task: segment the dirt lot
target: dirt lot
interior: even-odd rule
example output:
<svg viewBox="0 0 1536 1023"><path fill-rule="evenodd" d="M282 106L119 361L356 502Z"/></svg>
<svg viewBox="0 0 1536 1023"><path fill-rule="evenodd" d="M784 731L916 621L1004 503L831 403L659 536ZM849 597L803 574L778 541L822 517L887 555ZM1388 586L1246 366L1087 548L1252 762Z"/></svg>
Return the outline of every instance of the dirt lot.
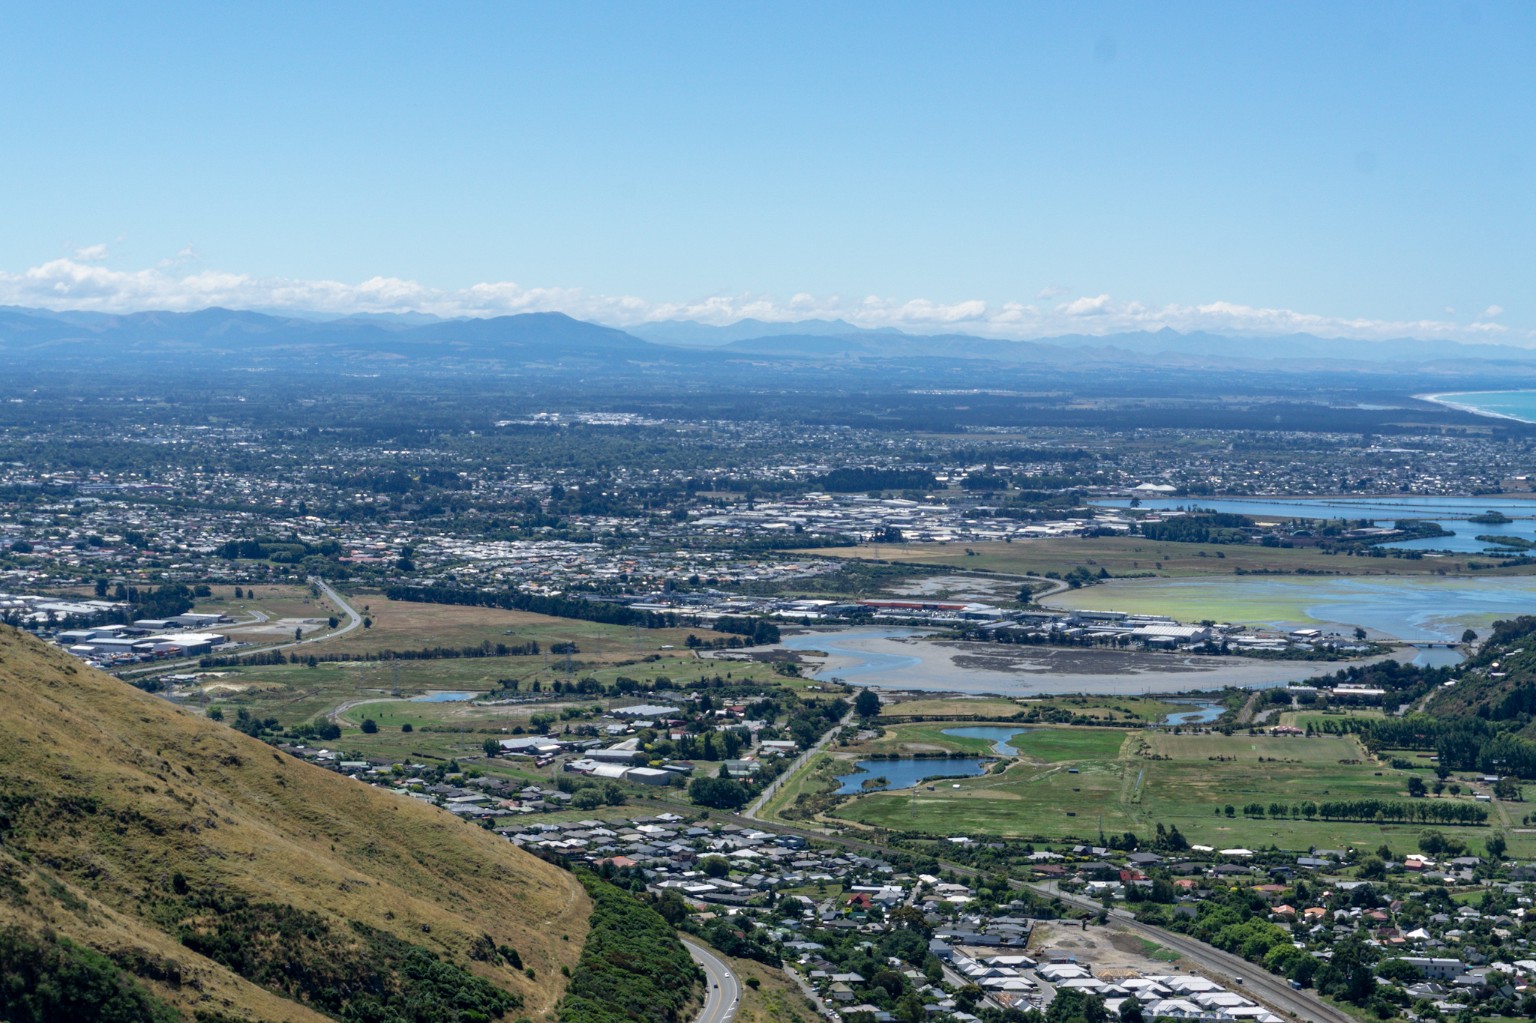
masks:
<svg viewBox="0 0 1536 1023"><path fill-rule="evenodd" d="M1104 927L1090 924L1085 931L1076 923L1050 922L1037 924L1031 936L1028 954L1041 962L1048 962L1052 953L1073 957L1078 964L1090 967L1094 976L1105 980L1171 973L1179 969L1178 956L1115 925Z"/></svg>

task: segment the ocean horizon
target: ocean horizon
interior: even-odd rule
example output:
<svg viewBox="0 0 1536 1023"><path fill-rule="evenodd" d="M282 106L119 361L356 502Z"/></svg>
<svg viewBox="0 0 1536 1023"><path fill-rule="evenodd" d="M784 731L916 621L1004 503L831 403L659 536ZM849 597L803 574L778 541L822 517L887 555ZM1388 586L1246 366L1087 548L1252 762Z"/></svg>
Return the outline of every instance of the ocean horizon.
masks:
<svg viewBox="0 0 1536 1023"><path fill-rule="evenodd" d="M1421 399L1475 414L1536 424L1536 390L1513 390L1509 391L1469 392L1452 392L1418 395Z"/></svg>

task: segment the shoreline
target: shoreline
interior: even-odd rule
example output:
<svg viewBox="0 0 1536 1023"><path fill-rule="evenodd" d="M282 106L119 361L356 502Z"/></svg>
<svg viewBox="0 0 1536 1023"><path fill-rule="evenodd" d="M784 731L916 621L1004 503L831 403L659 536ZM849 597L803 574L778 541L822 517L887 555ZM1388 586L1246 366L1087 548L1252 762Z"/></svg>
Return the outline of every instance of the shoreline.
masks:
<svg viewBox="0 0 1536 1023"><path fill-rule="evenodd" d="M1468 404L1447 400L1453 397L1465 395L1513 393L1497 391L1476 391L1472 392L1446 392L1434 394L1418 394L1411 396L1418 400L1426 401L1459 411L1480 416L1511 421L1529 425L1536 425L1536 420L1522 418L1511 414L1496 412Z"/></svg>

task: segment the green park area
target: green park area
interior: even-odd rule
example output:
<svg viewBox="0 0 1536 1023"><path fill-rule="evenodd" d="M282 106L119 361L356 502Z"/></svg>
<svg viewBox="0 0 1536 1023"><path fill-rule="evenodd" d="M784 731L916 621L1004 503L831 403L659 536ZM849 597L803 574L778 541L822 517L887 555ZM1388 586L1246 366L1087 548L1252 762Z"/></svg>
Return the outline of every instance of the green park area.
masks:
<svg viewBox="0 0 1536 1023"><path fill-rule="evenodd" d="M1089 841L1128 830L1148 837L1158 823L1177 827L1191 843L1221 847L1295 849L1391 846L1412 849L1422 831L1432 827L1478 848L1495 829L1503 831L1517 855L1536 854L1536 838L1515 827L1527 811L1525 803L1473 802L1484 789L1467 781L1459 794L1411 798L1408 783L1423 772L1371 760L1352 736L1322 735L1308 737L1034 726L1008 741L1021 753L1002 770L977 777L851 797L827 815L892 830L940 835L1000 836ZM1315 808L1327 803L1363 804L1370 801L1408 805L1453 801L1462 808L1476 805L1487 809L1489 826L1464 826L1436 821L1395 823L1382 819L1321 819ZM940 726L916 725L895 733L912 740L935 737L919 730Z"/></svg>

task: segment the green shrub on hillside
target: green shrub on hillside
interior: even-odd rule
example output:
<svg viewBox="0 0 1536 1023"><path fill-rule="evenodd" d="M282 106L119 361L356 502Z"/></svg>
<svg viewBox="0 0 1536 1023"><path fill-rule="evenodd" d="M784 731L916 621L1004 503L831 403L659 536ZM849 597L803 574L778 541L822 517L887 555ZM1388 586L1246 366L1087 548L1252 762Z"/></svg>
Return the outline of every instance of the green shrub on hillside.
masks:
<svg viewBox="0 0 1536 1023"><path fill-rule="evenodd" d="M251 981L345 1021L376 1023L476 1023L496 1019L521 1004L518 996L502 990L420 946L354 921L349 932L333 928L323 916L288 906L215 896L188 902L200 912L182 920L179 930L182 943Z"/></svg>
<svg viewBox="0 0 1536 1023"><path fill-rule="evenodd" d="M579 874L593 902L589 934L559 1013L560 1023L679 1023L694 994L701 974L672 928L655 910L587 872Z"/></svg>
<svg viewBox="0 0 1536 1023"><path fill-rule="evenodd" d="M100 1023L180 1023L182 1017L173 1008L148 993L132 977L102 955L62 938L35 937L14 926L0 932L0 1018L12 1023L78 1023L84 1019Z"/></svg>

